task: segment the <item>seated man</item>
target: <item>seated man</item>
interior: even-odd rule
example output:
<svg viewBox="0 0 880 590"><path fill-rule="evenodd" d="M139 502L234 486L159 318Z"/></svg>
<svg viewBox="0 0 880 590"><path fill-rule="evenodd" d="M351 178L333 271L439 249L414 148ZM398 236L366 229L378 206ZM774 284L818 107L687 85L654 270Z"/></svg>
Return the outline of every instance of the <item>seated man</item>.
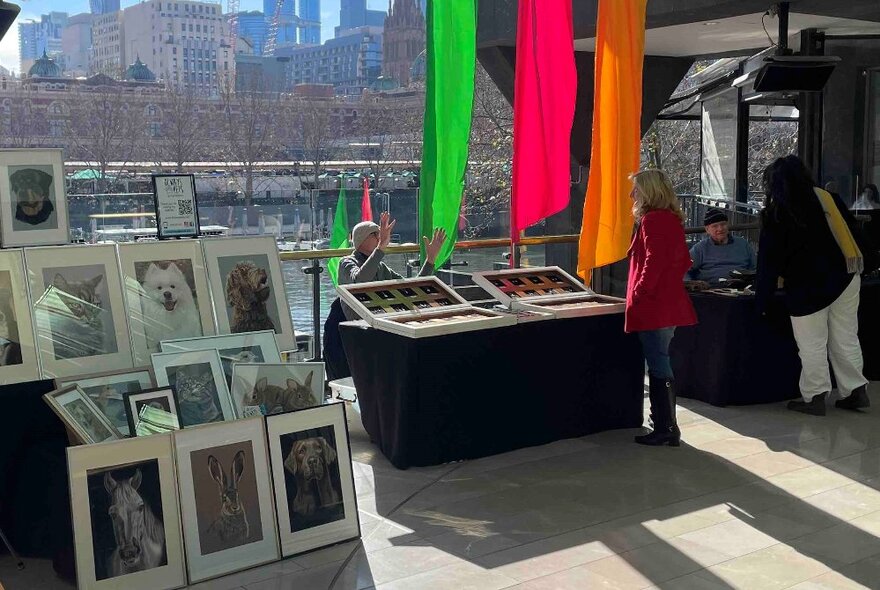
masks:
<svg viewBox="0 0 880 590"><path fill-rule="evenodd" d="M729 235L728 218L724 212L718 209L710 208L704 216L704 224L707 235L690 249L690 255L693 262L692 269L686 274L686 279L705 282L711 285L717 285L722 278L728 278L732 270L756 270L756 258L754 250L747 240Z"/></svg>

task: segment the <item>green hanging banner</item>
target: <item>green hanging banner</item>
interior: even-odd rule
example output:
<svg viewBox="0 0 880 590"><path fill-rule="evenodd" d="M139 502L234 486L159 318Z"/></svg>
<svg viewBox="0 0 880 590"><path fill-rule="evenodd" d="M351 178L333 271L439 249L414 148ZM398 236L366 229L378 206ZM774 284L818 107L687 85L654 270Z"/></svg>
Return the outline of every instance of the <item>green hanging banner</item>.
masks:
<svg viewBox="0 0 880 590"><path fill-rule="evenodd" d="M344 175L341 180L341 185L331 233L330 244L330 249L346 248L350 247L348 236L349 230L346 199L345 184ZM334 286L338 286L338 269L341 258L336 257L330 259L327 264L327 269Z"/></svg>
<svg viewBox="0 0 880 590"><path fill-rule="evenodd" d="M421 235L431 237L434 228L445 228L448 237L435 262L437 268L448 260L456 242L467 163L473 104L476 51L476 8L474 0L429 0L427 7L426 99L419 204L419 227ZM422 258L426 254L422 243Z"/></svg>

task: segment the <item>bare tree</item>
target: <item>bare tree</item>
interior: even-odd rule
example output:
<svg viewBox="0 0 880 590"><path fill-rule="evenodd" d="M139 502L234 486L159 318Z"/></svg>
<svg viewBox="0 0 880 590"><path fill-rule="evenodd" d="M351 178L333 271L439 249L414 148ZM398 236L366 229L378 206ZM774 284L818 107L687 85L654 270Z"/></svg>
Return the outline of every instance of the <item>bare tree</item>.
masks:
<svg viewBox="0 0 880 590"><path fill-rule="evenodd" d="M161 123L161 141L151 142L157 161L174 161L176 172L182 172L184 163L198 160L203 152L205 140L199 106L199 101L194 91L190 87L179 88L169 84L162 98L160 119Z"/></svg>
<svg viewBox="0 0 880 590"><path fill-rule="evenodd" d="M299 143L302 149L303 159L311 164L311 170L314 180L314 188L318 188L318 178L326 161L332 157L332 143L339 134L339 128L338 123L332 112L333 99L303 98L292 98L286 102L287 121L291 124L290 137Z"/></svg>
<svg viewBox="0 0 880 590"><path fill-rule="evenodd" d="M127 96L109 88L105 90L93 91L80 91L71 99L71 114L65 133L74 157L87 162L99 172L99 190L107 190L107 171L110 162L118 162L123 165L142 154L146 135L144 125L143 107Z"/></svg>
<svg viewBox="0 0 880 590"><path fill-rule="evenodd" d="M255 190L255 183L259 175L258 162L274 159L279 152L278 95L268 91L268 87L260 75L251 75L246 77L240 87L236 89L234 81L229 80L221 86L220 97L223 110L223 140L222 158L230 169L241 171L244 181L243 191L246 205L251 205Z"/></svg>
<svg viewBox="0 0 880 590"><path fill-rule="evenodd" d="M3 114L0 141L4 147L19 148L31 148L43 146L48 132L48 123L45 112L37 108L37 93L34 89L19 82L12 87L12 92L8 95L10 99L7 112Z"/></svg>

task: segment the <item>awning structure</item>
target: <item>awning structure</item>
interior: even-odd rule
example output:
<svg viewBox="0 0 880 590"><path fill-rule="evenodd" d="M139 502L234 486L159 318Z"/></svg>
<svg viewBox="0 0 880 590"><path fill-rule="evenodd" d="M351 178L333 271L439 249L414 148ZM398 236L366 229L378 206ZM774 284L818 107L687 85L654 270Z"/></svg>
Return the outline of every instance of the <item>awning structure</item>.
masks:
<svg viewBox="0 0 880 590"><path fill-rule="evenodd" d="M73 174L69 178L73 180L97 180L102 179L101 174L99 170L91 169L84 169ZM116 176L106 175L102 178L105 180L114 180Z"/></svg>

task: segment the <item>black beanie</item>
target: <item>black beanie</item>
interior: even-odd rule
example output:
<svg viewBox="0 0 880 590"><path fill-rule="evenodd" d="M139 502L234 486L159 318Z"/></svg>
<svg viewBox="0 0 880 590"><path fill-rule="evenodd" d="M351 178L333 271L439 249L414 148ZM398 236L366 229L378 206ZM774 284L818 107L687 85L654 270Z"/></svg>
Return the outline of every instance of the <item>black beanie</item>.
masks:
<svg viewBox="0 0 880 590"><path fill-rule="evenodd" d="M724 221L728 221L727 215L722 211L716 208L711 208L706 211L704 218L704 226L708 226L712 224Z"/></svg>

